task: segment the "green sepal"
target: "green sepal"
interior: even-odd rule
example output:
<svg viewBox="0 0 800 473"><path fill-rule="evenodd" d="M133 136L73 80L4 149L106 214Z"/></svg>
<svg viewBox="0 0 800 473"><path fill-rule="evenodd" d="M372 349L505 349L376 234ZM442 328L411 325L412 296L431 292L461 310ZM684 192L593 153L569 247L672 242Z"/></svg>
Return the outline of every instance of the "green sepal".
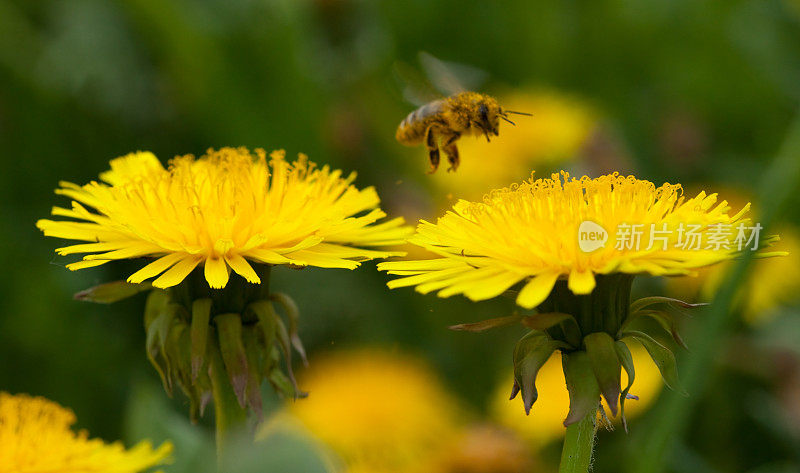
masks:
<svg viewBox="0 0 800 473"><path fill-rule="evenodd" d="M308 363L305 349L298 334L299 316L299 310L296 304L292 298L286 294L277 292L270 294L270 299L280 305L283 309L289 322L288 329L288 333L292 345L301 357L301 359L306 367Z"/></svg>
<svg viewBox="0 0 800 473"><path fill-rule="evenodd" d="M557 325L561 325L568 342L575 348L580 347L581 336L581 332L576 319L571 314L556 312L550 312L546 313L540 313L527 316L522 319L522 324L531 329L536 330L544 331Z"/></svg>
<svg viewBox="0 0 800 473"><path fill-rule="evenodd" d="M293 387L295 392L293 396L295 399L301 394L293 371L292 362L292 353L289 333L283 321L279 318L275 316L276 326L276 332L278 343L278 345L283 353L285 359L288 377Z"/></svg>
<svg viewBox="0 0 800 473"><path fill-rule="evenodd" d="M633 360L630 350L624 342L620 341L616 341L614 347L621 365L627 374L628 380L628 384L622 391L620 394L620 415L624 429L628 433L628 428L624 405L635 378L635 372Z"/></svg>
<svg viewBox="0 0 800 473"><path fill-rule="evenodd" d="M158 373L164 388L168 395L172 397L172 380L168 375L168 362L164 348L172 321L177 317L178 306L170 303L168 292L158 289L151 291L147 298L144 317L146 336L146 353L149 360Z"/></svg>
<svg viewBox="0 0 800 473"><path fill-rule="evenodd" d="M672 389L677 391L685 396L689 394L680 386L677 370L677 363L674 355L672 351L659 342L649 334L638 330L630 330L623 333L622 336L633 338L642 344L659 369L665 384Z"/></svg>
<svg viewBox="0 0 800 473"><path fill-rule="evenodd" d="M201 371L195 376L192 372L192 341L191 326L183 332L178 342L181 367L180 373L184 391L189 399L190 403L190 419L193 424L196 424L202 416L203 410L203 397L205 392L210 390L210 380L208 380L207 369L205 374Z"/></svg>
<svg viewBox="0 0 800 473"><path fill-rule="evenodd" d="M147 291L152 289L152 285L149 283L133 284L122 280L102 284L86 289L75 294L73 299L84 301L107 304L113 303L133 296L141 292Z"/></svg>
<svg viewBox="0 0 800 473"><path fill-rule="evenodd" d="M489 319L472 323L466 323L453 325L449 327L450 330L461 331L466 331L476 333L499 327L505 326L522 321L523 316L515 313L514 315Z"/></svg>
<svg viewBox="0 0 800 473"><path fill-rule="evenodd" d="M269 356L265 357L265 362L262 368L262 372L265 376L269 376L269 374L279 361L279 355L277 358L271 355L274 353L273 347L276 341L277 335L277 314L274 313L271 302L267 300L260 300L250 304L246 311L255 316L260 333L260 341Z"/></svg>
<svg viewBox="0 0 800 473"><path fill-rule="evenodd" d="M268 379L273 388L284 397L288 399L294 399L306 397L307 393L302 392L298 393L291 380L286 376L284 372L278 369L273 369L270 373Z"/></svg>
<svg viewBox="0 0 800 473"><path fill-rule="evenodd" d="M584 337L583 341L594 373L602 394L606 401L613 416L617 416L617 406L621 388L621 364L615 348L615 341L611 336L604 332L595 332Z"/></svg>
<svg viewBox="0 0 800 473"><path fill-rule="evenodd" d="M597 410L600 397L600 389L589 359L589 355L584 350L562 354L562 364L570 400L569 412L563 424L567 426L580 421Z"/></svg>
<svg viewBox="0 0 800 473"><path fill-rule="evenodd" d="M689 309L707 306L709 303L689 303L678 299L661 296L653 296L639 299L630 304L630 312L633 313L651 305L660 304L666 304L679 309Z"/></svg>
<svg viewBox="0 0 800 473"><path fill-rule="evenodd" d="M676 343L688 351L688 347L680 335L677 329L677 325L673 316L669 313L665 311L651 310L639 310L631 314L621 328L621 332L627 330L631 324L635 322L637 317L649 317L658 323L665 331L669 332Z"/></svg>
<svg viewBox="0 0 800 473"><path fill-rule="evenodd" d="M525 411L528 415L538 396L535 385L535 380L539 370L557 348L566 348L566 343L554 340L547 334L541 331L531 331L516 343L513 356L514 372L514 384L510 399L514 399L519 392L521 392Z"/></svg>
<svg viewBox="0 0 800 473"><path fill-rule="evenodd" d="M193 301L192 306L191 333L191 369L192 383L196 380L204 363L212 304L210 297Z"/></svg>
<svg viewBox="0 0 800 473"><path fill-rule="evenodd" d="M162 351L166 354L167 364L167 376L174 380L183 381L181 373L189 373L189 365L183 366L182 362L182 358L179 345L181 336L188 327L185 323L176 318L173 321L169 329L167 339Z"/></svg>
<svg viewBox="0 0 800 473"><path fill-rule="evenodd" d="M262 351L257 339L256 327L243 327L242 339L244 348L247 359L247 384L246 393L247 403L256 414L257 418L261 421L263 414L261 392L262 355Z"/></svg>
<svg viewBox="0 0 800 473"><path fill-rule="evenodd" d="M244 408L246 404L246 392L248 375L247 360L242 340L242 327L240 314L233 313L215 315L214 320L217 327L220 351L225 368L240 407Z"/></svg>
<svg viewBox="0 0 800 473"><path fill-rule="evenodd" d="M215 352L219 351L215 342L216 338L215 328L210 325L208 336L212 343L207 343L205 357L206 361L205 365L207 368L201 370L195 382L195 386L199 395L199 408L198 412L200 418L203 416L206 408L213 399L213 386L211 376L211 360Z"/></svg>

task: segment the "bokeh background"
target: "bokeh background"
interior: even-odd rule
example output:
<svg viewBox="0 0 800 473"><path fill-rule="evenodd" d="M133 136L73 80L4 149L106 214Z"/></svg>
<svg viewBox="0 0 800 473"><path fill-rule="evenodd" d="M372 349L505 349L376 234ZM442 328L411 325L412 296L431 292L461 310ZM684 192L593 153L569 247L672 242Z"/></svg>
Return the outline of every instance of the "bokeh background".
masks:
<svg viewBox="0 0 800 473"><path fill-rule="evenodd" d="M793 0L510 1L506 2L322 0L85 0L32 2L0 0L0 390L43 395L77 411L80 427L108 440L173 439L177 446L172 473L207 471L214 445L210 425L190 426L185 398L167 399L144 355L141 296L106 307L72 300L72 294L100 282L121 279L133 271L124 262L71 274L33 223L65 200L52 195L59 179L85 184L106 168L109 159L136 150L150 150L162 159L222 146L247 146L307 153L315 161L358 172L358 186L375 185L388 212L409 219L434 218L458 198L478 199L492 188L562 169L582 176L617 171L657 182L682 182L688 192L716 191L736 205L753 200L756 213L777 203L761 202L755 185L778 151L796 114L800 97L800 2ZM520 402L509 402L512 346L524 329L511 327L480 335L448 331L448 325L510 314L512 301L501 299L476 304L459 297L445 300L384 287L388 278L368 262L356 271L277 269L273 285L296 298L302 313L300 332L309 351L310 367L295 366L311 398L294 403L272 398L258 449L243 450L241 471L322 472L555 472L568 399L556 358L542 374L540 401L526 418ZM785 236L779 248L799 251L781 260L760 260L748 270L725 328L714 333L719 347L688 404L688 425L676 433L663 467L674 472L800 472L800 251L798 193L792 191L771 231ZM484 72L480 91L496 94L506 107L534 113L506 127L491 144L463 138L460 173L428 175L425 149L403 147L394 141L395 127L415 107L404 100L405 84L397 70L425 71L418 59L420 51ZM638 365L630 433L601 431L594 471L627 471L656 435L661 386L657 373L643 361ZM635 292L676 295L693 301L712 300L726 269L719 267L691 280L638 279ZM704 318L699 314L681 324L689 334Z"/></svg>

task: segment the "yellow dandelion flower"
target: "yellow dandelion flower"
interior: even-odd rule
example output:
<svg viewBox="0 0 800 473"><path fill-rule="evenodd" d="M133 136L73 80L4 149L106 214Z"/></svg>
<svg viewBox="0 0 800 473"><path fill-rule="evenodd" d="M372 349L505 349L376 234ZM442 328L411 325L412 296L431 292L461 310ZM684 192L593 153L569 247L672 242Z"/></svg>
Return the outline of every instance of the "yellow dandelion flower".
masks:
<svg viewBox="0 0 800 473"><path fill-rule="evenodd" d="M73 412L43 398L24 395L12 395L0 391L0 473L133 473L147 470L154 466L164 463L172 451L172 444L166 443L155 449L150 442L144 441L127 450L119 441L109 445L98 439L89 439L86 431L75 432L70 427L77 421Z"/></svg>
<svg viewBox="0 0 800 473"><path fill-rule="evenodd" d="M618 413L627 429L624 407L635 377L634 364L628 343L636 341L650 354L668 387L680 390L673 348L683 344L671 313L659 307L690 308L695 305L663 297L649 297L630 303L631 288L635 275L675 276L695 273L700 268L728 260L747 250L756 250L776 238L760 238L760 226L745 218L749 203L734 214L726 201L717 202L717 195L703 192L689 199L683 196L682 186L666 183L658 187L651 182L615 173L595 178L572 178L564 171L547 179L531 179L520 185L493 191L480 203L460 201L434 224L422 220L410 242L441 256L434 259L380 263L379 268L401 277L388 283L390 288L413 286L421 293L436 291L439 298L462 294L475 301L497 297L519 284L515 303L527 309L538 309L534 315L517 314L481 322L457 325L454 329L479 331L519 321L531 329L516 345L513 352L514 378L511 399L520 394L527 414L539 397L535 382L545 362L558 350L562 355L562 365L570 401L564 425L568 427L564 450L567 460L580 442L592 441L598 400L604 397L613 417ZM622 389L621 370L628 374L628 385ZM591 455L581 455L581 462L587 462ZM591 452L590 446L583 445L584 452Z"/></svg>
<svg viewBox="0 0 800 473"><path fill-rule="evenodd" d="M459 433L460 423L456 404L429 368L418 359L377 350L360 350L333 354L316 361L302 376L303 386L312 394L306 399L289 406L290 412L317 437L341 457L348 471L393 472L419 471L420 465L426 464Z"/></svg>
<svg viewBox="0 0 800 473"><path fill-rule="evenodd" d="M733 214L726 201L717 202L717 194L700 193L692 198L684 198L680 185L664 184L658 187L649 181L612 174L596 178L571 178L566 171L549 179L528 180L520 185L493 191L483 202L475 203L462 200L435 223L421 221L414 236L409 241L441 256L433 260L382 262L378 268L403 277L389 282L389 288L413 286L422 294L437 290L440 297L462 294L475 301L496 297L519 282L525 282L516 299L521 307L532 308L544 302L559 278L567 278L569 290L576 294L590 294L595 287L596 276L616 273L666 275L691 274L698 268L733 258L738 252L734 243L737 225L750 223L743 217L750 205ZM579 245L579 230L593 233L604 239L601 246L585 252ZM719 243L705 243L714 236ZM689 232L695 237L689 242Z"/></svg>
<svg viewBox="0 0 800 473"><path fill-rule="evenodd" d="M262 149L251 153L245 148L210 150L198 160L190 155L174 158L166 169L151 152L137 152L111 161L111 169L99 175L102 182L94 182L81 186L63 181L56 193L73 199L71 208L54 207L53 215L74 220L39 220L36 225L48 236L90 242L56 249L60 255L87 253L82 261L66 265L72 270L97 266L114 260L143 257L157 258L129 277L128 282L139 283L154 277L153 286L164 289L179 284L199 265L203 266L206 280L211 288L226 287L231 269L251 283L260 283L260 277L250 264L311 266L354 269L363 260L386 257L396 253L366 248L399 243L408 232L399 218L377 223L385 216L374 188L359 189L354 186L355 172L347 176L326 166L318 168L303 155L290 164L282 151L273 152L268 158Z"/></svg>
<svg viewBox="0 0 800 473"><path fill-rule="evenodd" d="M502 425L512 430L533 444L539 446L563 438L565 432L562 422L569 407L569 395L566 387L560 354L556 351L541 368L537 376L538 399L536 408L527 416L514 404L508 402L508 386L512 384L512 379L503 380L496 389L489 408L492 418ZM633 345L631 351L633 362L636 367L636 377L630 392L637 396L638 400L626 403L626 417L634 418L651 406L664 386L658 369L641 346ZM623 382L627 384L627 379L623 378Z"/></svg>
<svg viewBox="0 0 800 473"><path fill-rule="evenodd" d="M456 192L460 197L468 199L479 198L488 190L527 178L531 169L557 165L576 157L590 137L597 124L597 113L581 100L556 92L539 90L516 92L498 97L498 101L506 109L530 112L534 117L520 117L516 122L517 126L505 126L499 136L493 137L490 144L483 139L462 139L458 144L462 159L457 173L434 173L431 178L436 187L447 192Z"/></svg>
<svg viewBox="0 0 800 473"><path fill-rule="evenodd" d="M304 395L294 380L291 357L293 349L304 359L305 351L298 335L299 307L288 295L269 291L271 267L281 265L353 269L365 260L403 254L373 248L398 244L412 231L399 219L385 220L375 188L357 189L353 184L355 173L345 176L341 171L317 166L302 155L291 164L280 150L268 156L262 149L226 148L210 150L200 158L189 155L173 158L166 169L151 152L137 152L111 161L109 170L100 175L100 181L81 186L63 181L56 193L72 199L71 208L54 207L52 214L68 220L40 220L36 225L48 236L88 242L57 249L60 255L85 254L83 260L66 266L73 271L121 259L142 258L154 259L124 281L106 283L77 294L80 299L99 302L112 302L150 289L144 313L147 357L159 374L168 395L178 388L188 397L192 419L202 416L208 403L214 401L219 452L223 451L230 433L243 426L249 411L260 417L262 413L261 384L267 380L282 395L295 398ZM141 284L154 277L152 284Z"/></svg>

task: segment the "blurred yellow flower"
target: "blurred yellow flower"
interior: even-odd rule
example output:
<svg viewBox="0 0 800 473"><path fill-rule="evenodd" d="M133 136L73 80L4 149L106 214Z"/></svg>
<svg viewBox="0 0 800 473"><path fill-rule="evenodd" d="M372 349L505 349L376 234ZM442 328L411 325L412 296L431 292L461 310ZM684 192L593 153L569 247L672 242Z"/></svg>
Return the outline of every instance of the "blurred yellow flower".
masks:
<svg viewBox="0 0 800 473"><path fill-rule="evenodd" d="M380 473L420 471L446 445L458 434L460 425L459 410L454 399L450 398L438 379L429 368L417 359L376 350L362 350L334 354L317 360L304 374L301 384L311 393L307 399L293 403L289 409L311 432L341 457L349 473L360 472Z"/></svg>
<svg viewBox="0 0 800 473"><path fill-rule="evenodd" d="M517 304L526 308L536 307L546 299L559 279L567 277L569 289L575 294L589 294L596 286L596 275L619 273L662 275L691 274L698 268L734 258L738 251L734 242L740 223L744 232L748 220L743 218L750 205L733 214L726 201L717 202L717 195L703 192L692 198L684 198L681 186L666 183L657 188L652 182L614 173L596 178L571 178L567 171L548 179L531 179L521 184L494 191L482 202L460 201L435 224L422 220L410 242L440 256L435 259L383 262L377 268L402 277L389 282L389 288L413 286L422 294L437 290L439 298L461 293L475 301L496 297L520 281L524 284L517 297ZM587 222L592 224L593 232L606 234L602 245L587 251L579 245L579 233ZM713 232L721 243L708 247L705 243ZM688 228L693 229L695 237L689 246ZM719 234L716 229L730 228L728 235ZM695 249L694 241L704 242Z"/></svg>
<svg viewBox="0 0 800 473"><path fill-rule="evenodd" d="M504 109L532 113L533 117L519 117L515 126L504 126L502 132L489 143L482 139L465 139L458 142L462 158L461 165L456 173L436 173L430 177L439 189L469 200L478 199L490 189L500 187L509 182L516 182L529 177L532 169L557 165L576 156L587 141L596 126L595 112L580 100L554 92L542 90L509 94L498 98Z"/></svg>
<svg viewBox="0 0 800 473"><path fill-rule="evenodd" d="M769 320L779 306L800 300L800 232L794 227L784 226L778 229L781 239L775 246L776 250L788 251L788 256L768 261L762 260L754 261L741 288L737 301L747 322L755 324ZM678 297L689 297L710 302L731 268L730 262L721 265L702 269L697 278L674 278L667 282L668 291Z"/></svg>
<svg viewBox="0 0 800 473"><path fill-rule="evenodd" d="M509 402L509 387L513 382L511 375L498 385L489 407L492 418L502 425L512 430L528 441L540 446L552 441L562 439L565 433L563 422L564 417L569 408L570 399L565 382L560 352L556 351L537 373L536 385L539 395L535 407L527 416L516 402ZM635 368L635 380L630 393L639 397L639 400L629 400L625 405L625 415L629 419L646 410L655 400L664 386L660 372L643 347L638 344L629 344ZM622 385L627 385L627 375L623 369Z"/></svg>
<svg viewBox="0 0 800 473"><path fill-rule="evenodd" d="M318 168L303 155L290 164L282 151L273 152L268 160L265 152L258 148L252 155L246 148L221 148L196 159L190 155L174 158L166 170L151 152L137 152L111 161L111 169L99 175L103 183L94 182L81 186L63 181L56 193L73 199L71 209L55 207L52 215L78 220L39 220L36 225L48 236L89 242L55 250L62 255L89 253L80 261L66 266L74 270L100 265L113 260L143 257L157 258L129 277L128 282L139 283L154 277L153 286L163 288L177 285L199 265L204 266L205 278L212 289L226 287L231 269L253 284L261 281L251 263L296 265L354 269L363 260L386 257L397 253L360 248L399 244L408 231L400 218L376 224L386 214L378 208L379 198L374 188L357 189L353 184L355 173L343 178L342 172L325 166Z"/></svg>
<svg viewBox="0 0 800 473"><path fill-rule="evenodd" d="M171 443L165 443L156 449L146 440L127 450L118 442L107 444L98 439L89 439L86 431L73 432L70 427L77 421L73 412L43 398L24 395L16 395L0 392L0 473L131 473L140 472L165 462L172 450Z"/></svg>

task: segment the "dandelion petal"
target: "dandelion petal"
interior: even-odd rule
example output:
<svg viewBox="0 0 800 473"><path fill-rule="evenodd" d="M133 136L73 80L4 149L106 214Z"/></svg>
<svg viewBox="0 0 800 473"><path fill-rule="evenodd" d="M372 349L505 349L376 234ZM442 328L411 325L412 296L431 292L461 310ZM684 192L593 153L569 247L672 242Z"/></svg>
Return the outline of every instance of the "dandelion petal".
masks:
<svg viewBox="0 0 800 473"><path fill-rule="evenodd" d="M166 288L174 286L182 282L201 261L201 257L192 255L184 258L165 272L153 282L153 286L157 288Z"/></svg>
<svg viewBox="0 0 800 473"><path fill-rule="evenodd" d="M546 299L559 277L559 273L553 272L540 274L534 277L526 284L520 292L517 298L517 303L524 308L534 308Z"/></svg>
<svg viewBox="0 0 800 473"><path fill-rule="evenodd" d="M229 279L229 275L225 259L221 257L208 257L205 262L205 267L204 271L205 277L211 288L216 289L224 288L226 286Z"/></svg>

